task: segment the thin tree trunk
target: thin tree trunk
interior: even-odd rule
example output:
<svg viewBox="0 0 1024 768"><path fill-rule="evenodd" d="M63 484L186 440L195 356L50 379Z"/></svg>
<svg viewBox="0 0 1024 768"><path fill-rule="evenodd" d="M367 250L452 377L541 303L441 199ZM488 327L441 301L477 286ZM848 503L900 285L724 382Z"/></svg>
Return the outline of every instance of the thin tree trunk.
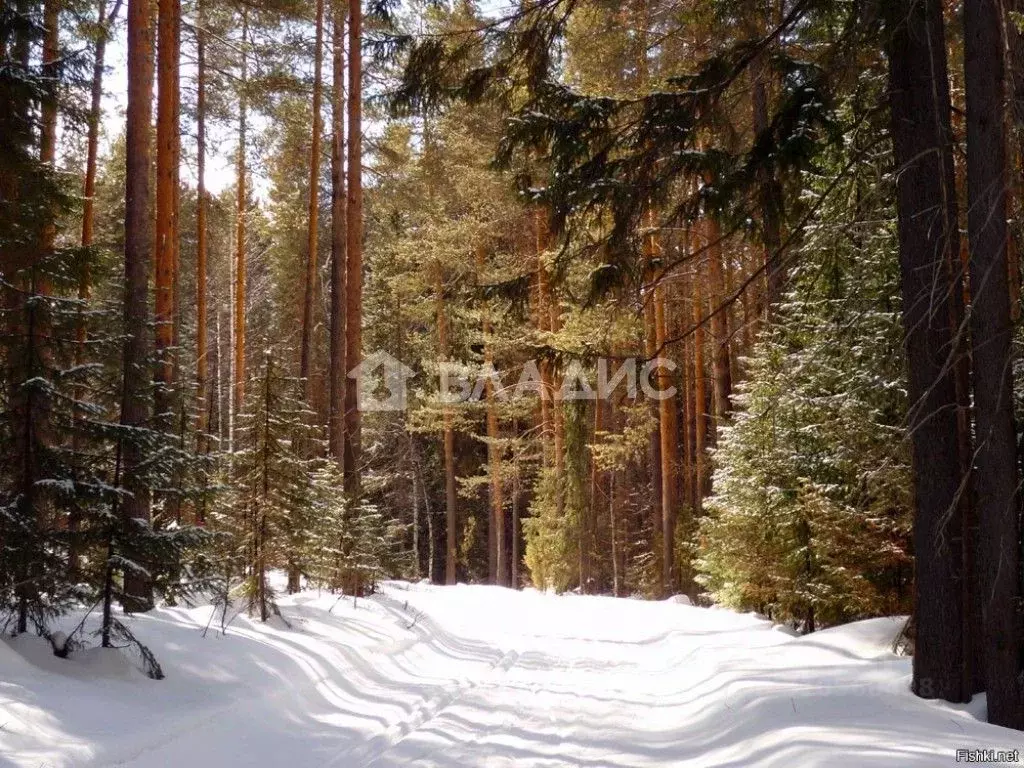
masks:
<svg viewBox="0 0 1024 768"><path fill-rule="evenodd" d="M710 311L714 312L710 319L710 327L713 344L712 364L714 389L715 435L731 410L731 398L732 384L728 316L727 310L716 311L726 297L726 287L722 263L721 231L717 219L709 218L705 220L708 239L708 248L707 259L709 284L711 292Z"/></svg>
<svg viewBox="0 0 1024 768"><path fill-rule="evenodd" d="M561 518L564 508L565 486L565 437L560 377L555 362L546 354L541 367L542 378L549 405L549 422L556 490L556 515ZM560 318L558 304L554 297L549 275L543 256L549 245L549 235L545 212L538 208L538 261L540 310L543 329L550 334L556 334L560 329Z"/></svg>
<svg viewBox="0 0 1024 768"><path fill-rule="evenodd" d="M897 169L897 201L903 307L909 375L909 428L912 442L915 513L914 536L917 641L914 654L913 689L919 696L957 701L970 700L969 643L965 631L964 586L971 576L965 570L960 447L955 361L958 350L951 327L953 295L961 289L951 267L958 257L957 211L951 147L950 104L942 10L939 0L894 0L886 5L892 131Z"/></svg>
<svg viewBox="0 0 1024 768"><path fill-rule="evenodd" d="M408 433L409 449L412 466L410 488L410 501L412 508L412 548L414 567L413 576L417 581L421 578L420 551L419 541L420 537L420 513L418 489L418 481L419 469L415 451L414 437Z"/></svg>
<svg viewBox="0 0 1024 768"><path fill-rule="evenodd" d="M511 561L510 570L511 587L518 590L520 581L519 569L520 557L520 506L521 488L520 467L517 461L515 466L513 478L512 501Z"/></svg>
<svg viewBox="0 0 1024 768"><path fill-rule="evenodd" d="M534 211L535 261L533 277L535 310L534 315L534 325L537 331L543 333L548 330L549 316L546 310L545 298L543 253L546 248L546 228L542 211L539 207ZM539 434L542 445L543 465L547 468L553 465L552 441L553 423L551 404L551 392L552 388L549 362L542 358L540 365L541 384L540 403L540 427Z"/></svg>
<svg viewBox="0 0 1024 768"><path fill-rule="evenodd" d="M650 522L652 534L651 548L655 546L654 533L662 527L663 501L663 468L661 440L660 404L652 399L650 403L651 415L655 425L648 439L647 454L648 471L650 475L651 489ZM654 296L648 296L644 298L643 316L644 350L647 360L651 361L660 354L657 336L656 302ZM656 275L652 263L656 255L655 250L656 242L653 230L654 220L653 211L648 214L648 225L652 231L643 239L645 250L645 263L647 267L646 283Z"/></svg>
<svg viewBox="0 0 1024 768"><path fill-rule="evenodd" d="M605 474L598 465L591 446L590 459L589 505L585 505L580 527L580 570L581 592L585 594L593 594L601 588L596 575L595 561L598 556L597 528L600 520L602 503L606 503L610 506L610 500L602 486ZM601 432L605 430L604 417L604 401L599 398L593 401L594 415L592 445L598 442ZM613 529L609 535L614 539ZM614 557L614 540L612 548Z"/></svg>
<svg viewBox="0 0 1024 768"><path fill-rule="evenodd" d="M209 425L207 401L209 396L208 371L208 348L207 265L208 247L207 215L208 205L205 175L206 149L206 40L204 0L197 0L196 12L197 80L196 118L197 124L197 197L196 224L197 228L196 255L196 342L197 410L197 450L203 456L209 451ZM199 520L201 524L204 519L204 505L200 505Z"/></svg>
<svg viewBox="0 0 1024 768"><path fill-rule="evenodd" d="M339 468L344 472L346 365L346 281L347 227L346 184L344 163L345 139L344 35L346 6L342 0L333 0L332 60L333 64L332 136L332 220L331 247L332 255L331 288L330 388L329 449Z"/></svg>
<svg viewBox="0 0 1024 768"><path fill-rule="evenodd" d="M508 560L505 530L504 493L502 474L502 449L499 443L500 431L497 400L493 382L489 377L485 383L485 393L487 413L486 419L491 511L490 528L493 532L494 571L493 578L495 583L502 586L508 586ZM493 366L493 350L491 342L492 324L486 303L482 309L482 329L484 340L484 357L486 365ZM483 274L484 264L484 250L480 247L477 251L477 264L478 274Z"/></svg>
<svg viewBox="0 0 1024 768"><path fill-rule="evenodd" d="M362 358L362 295L363 287L362 264L363 209L362 170L362 15L361 0L350 0L349 35L349 102L347 217L346 360L346 368L350 373L360 365ZM358 392L354 381L352 386L345 387L345 489L352 495L360 491L361 453L361 416L358 406Z"/></svg>
<svg viewBox="0 0 1024 768"><path fill-rule="evenodd" d="M434 521L434 513L430 503L430 499L426 485L421 475L420 480L420 487L422 492L428 532L428 562L427 577L431 583L435 584L439 583L437 576L436 560L437 556L437 545Z"/></svg>
<svg viewBox="0 0 1024 768"><path fill-rule="evenodd" d="M1007 265L1006 139L1004 117L1005 79L1001 7L998 0L978 0L964 4L967 149L968 227L970 245L971 327L976 446L973 482L980 533L978 596L982 612L982 650L989 723L1024 730L1024 681L1021 654L1023 641L1019 611L1021 595L1021 548L1019 477L1013 401L1011 301Z"/></svg>
<svg viewBox="0 0 1024 768"><path fill-rule="evenodd" d="M155 412L160 428L169 431L172 421L174 377L174 360L173 356L175 315L175 247L178 237L177 206L176 199L179 194L179 109L180 95L178 70L180 42L180 0L158 0L158 100L157 115L155 284L154 288L156 373Z"/></svg>
<svg viewBox="0 0 1024 768"><path fill-rule="evenodd" d="M691 285L692 291L692 318L695 330L692 336L692 349L694 396L694 493L694 513L699 516L706 489L706 460L708 425L707 418L706 381L704 367L704 303L701 290L702 274L701 266L702 258L698 258L693 265L694 273ZM697 243L698 249L702 245Z"/></svg>
<svg viewBox="0 0 1024 768"><path fill-rule="evenodd" d="M658 389L661 393L659 403L660 444L662 485L661 495L662 565L662 588L666 597L672 594L678 587L679 572L675 560L674 544L678 510L677 506L678 476L678 429L676 397L663 394L674 386L668 369L662 365L657 369ZM654 306L655 310L656 344L664 356L668 334L667 329L670 323L666 298L666 285L655 286Z"/></svg>
<svg viewBox="0 0 1024 768"><path fill-rule="evenodd" d="M745 356L752 354L754 344L757 321L755 283L751 283L743 290L742 297L743 330L742 335L742 351ZM746 281L755 268L750 247L744 247L741 275L741 280Z"/></svg>
<svg viewBox="0 0 1024 768"><path fill-rule="evenodd" d="M314 57L313 118L311 133L308 203L307 255L301 335L300 375L303 380L304 398L307 405L311 404L313 395L312 366L312 350L315 296L316 290L318 254L319 199L321 130L322 76L324 20L324 0L316 0L316 32Z"/></svg>
<svg viewBox="0 0 1024 768"><path fill-rule="evenodd" d="M238 141L236 187L236 233L234 269L235 273L234 288L233 355L233 382L232 415L236 416L243 410L246 375L246 279L247 275L246 258L247 167L246 156L247 147L248 75L248 6L243 6L242 14L241 67L239 106ZM233 423L230 431L233 436L234 428Z"/></svg>
<svg viewBox="0 0 1024 768"><path fill-rule="evenodd" d="M88 122L86 167L83 194L81 246L85 248L91 247L94 240L96 179L97 175L99 131L102 112L103 78L105 63L105 52L110 29L117 17L122 1L117 0L110 16L106 16L106 0L99 0L97 12L98 35L95 46ZM76 364L84 363L87 338L87 323L83 316L79 321L77 329L77 350ZM83 304L89 300L91 295L91 275L87 264L79 276L78 297Z"/></svg>
<svg viewBox="0 0 1024 768"><path fill-rule="evenodd" d="M83 248L91 248L94 239L95 205L99 131L102 114L102 89L106 46L110 28L116 18L121 4L118 0L108 20L106 13L106 0L99 0L97 11L97 38L95 46L88 123L86 164L83 197L81 244ZM88 324L84 313L91 296L91 273L88 260L82 268L78 283L78 296L82 309L76 328L76 341L75 364L80 367L87 359ZM69 535L68 567L70 573L77 573L80 563L80 548L78 538L82 513L73 505L68 521ZM87 396L83 388L79 388L74 398L80 402ZM77 418L85 415L79 412Z"/></svg>
<svg viewBox="0 0 1024 768"><path fill-rule="evenodd" d="M149 325L148 287L152 249L152 236L149 217L151 148L150 143L151 99L153 79L153 29L150 3L146 0L128 0L128 84L126 150L124 300L124 327L129 331L125 336L120 422L123 426L132 431L142 428L149 419L150 405L148 397L150 375L148 371L149 345L146 329ZM135 520L150 521L150 492L135 474L144 459L139 441L133 438L121 441L120 450L127 494L121 503L122 521L127 528ZM147 610L152 607L152 583L138 572L130 569L124 573L125 610Z"/></svg>
<svg viewBox="0 0 1024 768"><path fill-rule="evenodd" d="M446 556L445 581L446 585L454 585L456 581L457 517L457 503L454 446L454 432L450 408L445 404L443 416L443 455L446 495ZM435 268L436 317L438 331L438 350L442 360L447 360L449 352L448 327L445 305L443 271L441 263L436 261Z"/></svg>
<svg viewBox="0 0 1024 768"><path fill-rule="evenodd" d="M680 435L683 445L683 501L692 511L695 507L694 500L696 485L694 479L694 419L695 405L693 368L691 362L692 337L684 337L681 342L682 380L682 416L683 420ZM682 320L685 316L685 302L681 302L682 306L680 314ZM685 282L679 291L683 296L686 292Z"/></svg>
<svg viewBox="0 0 1024 768"><path fill-rule="evenodd" d="M769 320L774 312L774 308L781 299L786 277L780 248L782 243L782 220L784 212L784 203L781 185L773 172L763 168L759 174L759 203L761 210L761 232L764 251L766 291L764 298L764 311ZM768 86L767 58L763 52L756 60L752 98L752 119L755 136L759 136L769 129ZM770 19L765 19L758 26L765 27L772 25Z"/></svg>

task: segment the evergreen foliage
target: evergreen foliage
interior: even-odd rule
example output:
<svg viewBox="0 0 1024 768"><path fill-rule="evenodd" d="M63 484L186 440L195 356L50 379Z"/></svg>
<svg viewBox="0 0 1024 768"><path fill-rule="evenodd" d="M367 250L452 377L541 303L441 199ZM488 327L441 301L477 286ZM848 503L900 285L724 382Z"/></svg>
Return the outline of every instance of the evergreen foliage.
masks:
<svg viewBox="0 0 1024 768"><path fill-rule="evenodd" d="M763 338L745 365L748 377L741 390L733 423L722 431L715 458L714 495L707 501L709 515L701 521L698 565L700 582L716 602L761 613L809 629L882 613L899 613L911 608L909 457L902 433L906 410L905 380L900 355L901 332L898 300L894 298L898 277L890 203L892 178L883 157L861 160L808 230L788 293L773 330ZM830 168L842 164L843 156L834 154L824 158ZM824 180L815 180L809 189L820 188ZM854 201L853 218L846 206Z"/></svg>

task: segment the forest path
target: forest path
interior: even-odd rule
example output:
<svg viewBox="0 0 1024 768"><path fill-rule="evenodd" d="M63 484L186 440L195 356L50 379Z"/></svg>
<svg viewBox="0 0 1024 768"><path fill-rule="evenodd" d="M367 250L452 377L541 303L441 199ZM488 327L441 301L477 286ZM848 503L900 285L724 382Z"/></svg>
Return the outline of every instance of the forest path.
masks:
<svg viewBox="0 0 1024 768"><path fill-rule="evenodd" d="M94 650L56 660L43 641L30 637L0 641L0 768L186 768L648 768L672 766L751 768L911 768L954 765L957 748L1022 748L1020 734L978 722L982 700L966 708L919 700L908 692L910 661L887 650L901 622L877 618L797 639L757 617L675 603L547 594L482 586L445 587L389 581L373 597L353 601L314 591L279 598L288 625L235 616L226 635L202 631L210 621L212 606L161 608L133 619L134 632L151 647L168 676L158 683L141 677L121 651Z"/></svg>
<svg viewBox="0 0 1024 768"><path fill-rule="evenodd" d="M952 754L918 729L899 717L887 720L891 700L903 694L910 661L889 655L884 647L900 624L885 619L854 626L858 629L798 639L755 617L683 605L506 591L485 587L438 588L394 584L373 600L407 619L423 641L449 648L458 643L494 648L494 655L513 662L491 668L423 718L391 728L398 737L379 744L368 760L339 760L336 764L360 768L468 768L474 766L490 768L610 768L660 766L848 765L852 766L949 765ZM944 728L959 727L946 718Z"/></svg>

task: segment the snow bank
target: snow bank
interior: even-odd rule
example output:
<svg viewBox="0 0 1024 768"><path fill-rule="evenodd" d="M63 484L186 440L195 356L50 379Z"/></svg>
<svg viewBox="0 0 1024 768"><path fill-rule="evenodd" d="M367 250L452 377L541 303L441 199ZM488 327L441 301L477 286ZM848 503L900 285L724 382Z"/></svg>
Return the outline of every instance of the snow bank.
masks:
<svg viewBox="0 0 1024 768"><path fill-rule="evenodd" d="M807 648L821 649L859 659L881 659L893 657L893 646L908 617L898 616L864 620L826 629L800 637L794 642Z"/></svg>
<svg viewBox="0 0 1024 768"><path fill-rule="evenodd" d="M357 602L308 591L279 601L289 625L266 626L232 614L226 636L209 608L162 608L132 619L135 633L156 653L168 677L160 683L141 676L125 651L95 649L60 661L41 640L29 638L0 642L0 766L63 768L73 766L304 768L388 768L393 766L519 768L647 768L673 766L752 768L885 768L953 765L958 747L1023 747L1021 735L977 721L979 702L964 708L916 699L909 692L910 661L888 652L900 620L870 620L795 639L757 617L672 603L554 595L465 585L449 588L395 582L384 585L382 594Z"/></svg>

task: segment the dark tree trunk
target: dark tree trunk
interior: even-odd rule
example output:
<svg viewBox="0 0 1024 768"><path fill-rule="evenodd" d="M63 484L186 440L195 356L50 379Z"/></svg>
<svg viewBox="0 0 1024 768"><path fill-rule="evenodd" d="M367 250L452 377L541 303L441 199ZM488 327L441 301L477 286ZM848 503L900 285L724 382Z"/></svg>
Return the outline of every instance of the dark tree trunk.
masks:
<svg viewBox="0 0 1024 768"><path fill-rule="evenodd" d="M1013 332L1007 264L1006 188L1007 184L1004 110L1005 80L1001 8L998 0L975 0L964 4L967 146L968 228L970 249L971 321L974 408L976 421L976 443L973 485L980 532L980 547L977 558L979 594L974 597L981 601L982 625L981 645L989 723L1024 730L1024 703L1022 699L1021 618L1018 612L1021 590L1020 533L1016 433L1014 418L1011 348Z"/></svg>
<svg viewBox="0 0 1024 768"><path fill-rule="evenodd" d="M130 429L140 428L148 421L150 412L149 383L152 379L148 369L149 347L146 329L149 325L148 289L152 248L152 236L150 216L150 123L152 114L153 52L153 30L150 4L145 0L128 0L128 86L126 152L124 296L124 325L126 332L124 349L121 424ZM124 484L129 493L121 503L123 525L131 525L133 520L150 521L150 500L148 490L135 475L143 458L138 440L122 440L121 449ZM152 584L138 573L130 571L124 574L125 610L146 610L152 606Z"/></svg>
<svg viewBox="0 0 1024 768"><path fill-rule="evenodd" d="M961 289L958 276L952 269L958 258L957 212L951 147L950 104L942 8L937 0L900 0L886 3L892 136L898 173L897 202L903 311L909 379L909 428L911 437L915 499L914 539L917 639L914 658L913 689L920 697L962 701L971 699L965 596L966 585L964 519L961 495L961 464L955 360L960 350L950 321L955 315L955 297Z"/></svg>
<svg viewBox="0 0 1024 768"><path fill-rule="evenodd" d="M345 139L344 34L346 7L342 0L333 0L333 76L332 124L333 128L332 151L332 222L331 245L332 259L331 282L330 381L329 449L340 469L344 470L345 396L346 388L346 286L347 223L346 186L344 163Z"/></svg>
<svg viewBox="0 0 1024 768"><path fill-rule="evenodd" d="M98 161L98 147L100 120L102 115L102 88L107 37L120 7L120 1L116 5L108 21L106 14L106 0L99 0L97 13L98 35L95 46L88 121L87 152L83 197L81 244L84 249L92 246L94 236L95 208L94 202ZM81 512L73 507L68 520L69 536L68 571L73 574L77 572L80 564L80 544L78 537L81 520ZM85 364L88 327L84 312L79 318L76 329L75 365ZM84 308L91 295L91 276L88 262L79 276L78 287L78 298ZM76 400L81 401L87 394L81 386L75 394ZM77 417L82 417L84 413L78 412Z"/></svg>

